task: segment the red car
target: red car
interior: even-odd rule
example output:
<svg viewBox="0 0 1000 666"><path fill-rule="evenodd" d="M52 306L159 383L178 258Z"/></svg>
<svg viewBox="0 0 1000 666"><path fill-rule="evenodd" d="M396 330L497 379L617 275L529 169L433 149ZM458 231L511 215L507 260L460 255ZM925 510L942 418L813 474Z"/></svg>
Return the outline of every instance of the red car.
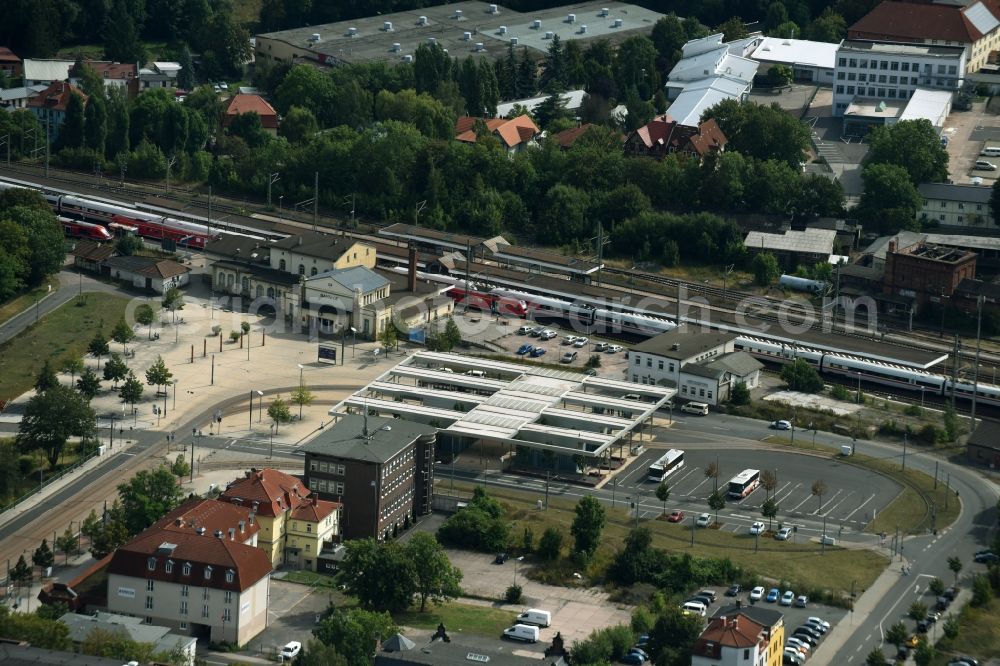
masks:
<svg viewBox="0 0 1000 666"><path fill-rule="evenodd" d="M673 511L668 515L667 520L668 522L677 523L681 522L684 518L684 511Z"/></svg>

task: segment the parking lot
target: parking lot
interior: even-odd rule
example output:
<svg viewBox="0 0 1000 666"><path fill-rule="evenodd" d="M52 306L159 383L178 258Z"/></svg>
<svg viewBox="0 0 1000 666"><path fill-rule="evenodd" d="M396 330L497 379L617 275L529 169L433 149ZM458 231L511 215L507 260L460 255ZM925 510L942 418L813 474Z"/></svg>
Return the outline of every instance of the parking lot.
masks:
<svg viewBox="0 0 1000 666"><path fill-rule="evenodd" d="M949 177L954 183L969 184L974 177L982 178L982 184L989 187L1000 175L1000 171L990 171L974 168L977 160L984 159L1000 167L1000 158L988 157L981 157L979 153L985 145L1000 145L1000 117L985 111L986 102L975 102L971 111L952 111L941 134L949 139L947 150L949 157Z"/></svg>
<svg viewBox="0 0 1000 666"><path fill-rule="evenodd" d="M569 334L581 338L580 334L567 331L553 325L541 326L555 332L556 336L547 340L527 334L513 333L500 339L496 342L512 354L516 354L521 346L527 345L545 350L543 355L534 357L526 353L519 356L529 359L535 359L540 363L553 364L557 363L580 368L584 367L591 355L598 354L601 360L601 366L596 369L598 375L619 380L626 369L627 361L625 357L626 349L620 341L610 341L597 337L586 337L587 342L581 347L566 343L565 337ZM595 350L598 343L621 346L620 351L612 352ZM562 363L563 354L576 352L576 357L571 361ZM532 324L533 328L542 325Z"/></svg>
<svg viewBox="0 0 1000 666"><path fill-rule="evenodd" d="M807 455L792 455L781 451L742 449L690 449L685 451L685 466L666 477L671 493L666 509L687 511L686 521L707 510L706 499L714 490L714 480L703 473L709 464L719 462L719 486L724 489L729 479L745 468L775 471L778 482L774 496L779 508L777 521L789 524L806 521L814 525L826 516L828 533L836 537L842 528L859 531L899 494L901 487L893 481L874 472L835 460ZM726 510L720 516L721 530L749 534L749 525L761 519L760 509L766 498L766 490L759 488L741 500L728 500ZM627 492L629 487L640 489L649 499L649 517L659 514L658 503L652 497L656 483L647 480L647 471L651 463L663 454L663 449L653 449L643 453L618 480L618 487ZM666 431L660 439L673 447L685 449L677 440L684 423L682 419L679 429ZM821 479L826 485L826 492L820 497L812 494L813 483Z"/></svg>

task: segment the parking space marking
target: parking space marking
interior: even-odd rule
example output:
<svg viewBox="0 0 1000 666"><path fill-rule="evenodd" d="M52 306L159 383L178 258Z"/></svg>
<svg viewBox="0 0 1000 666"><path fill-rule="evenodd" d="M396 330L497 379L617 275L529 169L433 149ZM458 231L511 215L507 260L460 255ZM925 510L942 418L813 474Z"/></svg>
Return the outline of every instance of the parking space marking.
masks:
<svg viewBox="0 0 1000 666"><path fill-rule="evenodd" d="M808 493L805 498L798 504L790 510L790 512L794 512L798 510L799 506L800 507L808 501L812 499L812 496Z"/></svg>
<svg viewBox="0 0 1000 666"><path fill-rule="evenodd" d="M861 504L856 509L845 516L842 520L849 520L853 515L859 511L873 499L877 496L873 493Z"/></svg>
<svg viewBox="0 0 1000 666"><path fill-rule="evenodd" d="M778 503L786 499L802 485L802 483L796 483L794 487L784 496L775 500ZM785 487L787 487L787 483Z"/></svg>
<svg viewBox="0 0 1000 666"><path fill-rule="evenodd" d="M824 513L829 514L835 510L848 499L854 495L854 491L850 491L838 502L830 508L829 503L823 506Z"/></svg>

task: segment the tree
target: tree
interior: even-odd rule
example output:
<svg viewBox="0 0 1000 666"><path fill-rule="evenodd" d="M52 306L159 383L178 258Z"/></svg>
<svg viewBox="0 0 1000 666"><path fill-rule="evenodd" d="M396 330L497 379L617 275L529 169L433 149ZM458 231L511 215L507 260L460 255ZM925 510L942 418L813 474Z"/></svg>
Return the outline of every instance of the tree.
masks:
<svg viewBox="0 0 1000 666"><path fill-rule="evenodd" d="M100 329L95 335L88 345L88 353L89 353L98 359L98 369L100 369L101 365L100 361L101 357L108 354L110 350L108 342Z"/></svg>
<svg viewBox="0 0 1000 666"><path fill-rule="evenodd" d="M119 396L123 403L130 404L134 410L135 405L141 398L143 391L143 387L140 381L136 377L133 371L129 370L125 380L119 390ZM112 364L110 359L106 367Z"/></svg>
<svg viewBox="0 0 1000 666"><path fill-rule="evenodd" d="M751 392L744 382L738 380L732 387L730 392L729 403L735 406L740 406L749 404L751 401Z"/></svg>
<svg viewBox="0 0 1000 666"><path fill-rule="evenodd" d="M404 547L405 554L413 564L413 569L416 595L420 598L420 612L425 611L427 599L430 599L437 604L460 595L459 584L462 578L462 571L451 564L443 548L431 533L423 532L415 532Z"/></svg>
<svg viewBox="0 0 1000 666"><path fill-rule="evenodd" d="M398 336L398 331L395 325L391 320L385 326L380 334L379 339L385 349L388 350L397 346Z"/></svg>
<svg viewBox="0 0 1000 666"><path fill-rule="evenodd" d="M601 535L606 522L605 510L596 498L588 495L582 498L577 504L575 511L575 517L571 526L570 531L574 539L574 551L588 557L593 555L600 543Z"/></svg>
<svg viewBox="0 0 1000 666"><path fill-rule="evenodd" d="M947 563L949 570L954 574L955 586L958 582L958 577L963 567L962 559L957 556L952 556L947 558Z"/></svg>
<svg viewBox="0 0 1000 666"><path fill-rule="evenodd" d="M561 552L563 536L561 531L558 528L549 526L544 532L539 542L537 553L540 558L544 561L553 561L558 559Z"/></svg>
<svg viewBox="0 0 1000 666"><path fill-rule="evenodd" d="M176 477L165 464L154 470L141 470L126 483L120 484L117 488L122 508L124 524L131 534L137 534L148 527L179 505L182 495L181 490Z"/></svg>
<svg viewBox="0 0 1000 666"><path fill-rule="evenodd" d="M777 476L775 471L771 470L762 470L760 476L760 484L765 490L768 497L772 497L773 492L777 486Z"/></svg>
<svg viewBox="0 0 1000 666"><path fill-rule="evenodd" d="M311 405L315 401L315 396L308 387L304 386L294 388L290 395L290 402L299 406L299 419L301 422L302 416L302 412L303 406Z"/></svg>
<svg viewBox="0 0 1000 666"><path fill-rule="evenodd" d="M228 133L232 136L242 138L251 149L257 149L261 148L270 140L270 136L263 128L260 115L253 111L237 114L231 121L228 127Z"/></svg>
<svg viewBox="0 0 1000 666"><path fill-rule="evenodd" d="M96 415L85 398L69 387L58 385L32 397L26 405L16 439L18 447L23 451L44 450L50 467L54 469L69 437L73 436L88 437L93 433L96 427Z"/></svg>
<svg viewBox="0 0 1000 666"><path fill-rule="evenodd" d="M935 597L942 596L945 590L945 585L943 581L939 578L935 577L929 582L928 588Z"/></svg>
<svg viewBox="0 0 1000 666"><path fill-rule="evenodd" d="M172 321L176 324L176 311L184 309L184 295L182 291L176 287L172 287L166 291L163 297L161 305L163 308L170 311L172 315Z"/></svg>
<svg viewBox="0 0 1000 666"><path fill-rule="evenodd" d="M180 452L170 467L171 473L180 478L189 475L191 471L190 465L185 458L184 454Z"/></svg>
<svg viewBox="0 0 1000 666"><path fill-rule="evenodd" d="M666 512L666 503L670 496L670 490L669 485L665 482L661 482L656 489L655 493L657 498L663 503L663 514L667 513Z"/></svg>
<svg viewBox="0 0 1000 666"><path fill-rule="evenodd" d="M889 666L889 663L886 659L880 647L874 647L869 653L866 658L866 666Z"/></svg>
<svg viewBox="0 0 1000 666"><path fill-rule="evenodd" d="M40 545L32 554L32 560L33 564L43 570L50 567L54 564L54 555L48 544L46 539L44 539Z"/></svg>
<svg viewBox="0 0 1000 666"><path fill-rule="evenodd" d="M328 646L317 640L310 640L305 646L303 650L295 661L296 666L349 666L347 660L337 652L336 648Z"/></svg>
<svg viewBox="0 0 1000 666"><path fill-rule="evenodd" d="M85 365L82 357L78 354L75 353L65 360L61 368L62 372L66 372L71 374L71 387L75 381L76 375L83 372L86 366Z"/></svg>
<svg viewBox="0 0 1000 666"><path fill-rule="evenodd" d="M780 108L777 104L765 105L750 103L744 104L736 100L730 99L721 102L706 110L701 120L714 118L728 139L727 151L732 150L761 161L774 160L784 162L797 171L811 140L809 127Z"/></svg>
<svg viewBox="0 0 1000 666"><path fill-rule="evenodd" d="M818 375L817 371L805 359L797 358L790 364L785 365L781 370L780 377L793 391L797 391L809 393L816 393L821 392L824 386L822 378Z"/></svg>
<svg viewBox="0 0 1000 666"><path fill-rule="evenodd" d="M923 205L923 199L904 167L895 164L869 163L862 170L863 192L857 209L859 218L868 226L880 233L893 234L902 229L919 230L919 222L914 218Z"/></svg>
<svg viewBox="0 0 1000 666"><path fill-rule="evenodd" d="M83 147L85 122L84 101L80 94L72 92L66 106L65 116L59 133L58 142L61 147L68 148L78 148Z"/></svg>
<svg viewBox="0 0 1000 666"><path fill-rule="evenodd" d="M151 327L155 319L155 314L152 308L149 304L144 303L137 307L135 313L136 322L140 324L148 327L147 340L151 339Z"/></svg>
<svg viewBox="0 0 1000 666"><path fill-rule="evenodd" d="M890 626L885 635L885 640L897 648L905 642L909 637L906 627L902 621L899 621Z"/></svg>
<svg viewBox="0 0 1000 666"><path fill-rule="evenodd" d="M321 120L328 117L335 94L333 82L329 75L319 69L306 65L296 65L288 72L275 92L275 100L278 111L283 114L288 113L292 106L298 106L312 112L316 118Z"/></svg>
<svg viewBox="0 0 1000 666"><path fill-rule="evenodd" d="M756 284L763 286L771 286L776 282L781 272L778 262L774 255L768 252L758 252L754 257L752 264L752 268Z"/></svg>
<svg viewBox="0 0 1000 666"><path fill-rule="evenodd" d="M101 657L114 658L118 660L130 659L142 663L146 663L153 658L154 645L150 643L141 643L132 639L127 631L122 627L118 626L113 629L106 629L99 627L92 628L80 643L80 653Z"/></svg>
<svg viewBox="0 0 1000 666"><path fill-rule="evenodd" d="M897 165L905 169L911 183L916 187L922 183L945 181L948 176L948 153L942 145L938 134L928 119L901 121L892 125L877 126L870 134L868 138L870 146L865 162L870 165L879 164Z"/></svg>
<svg viewBox="0 0 1000 666"><path fill-rule="evenodd" d="M684 616L679 606L672 605L664 605L649 633L649 651L655 658L657 663L666 666L680 666L684 664L690 664L691 656L691 651L702 630L701 619L693 616Z"/></svg>
<svg viewBox="0 0 1000 666"><path fill-rule="evenodd" d="M85 109L84 143L87 148L95 152L98 158L103 159L105 151L108 127L107 120L107 112L105 102L99 97L92 95ZM103 80L100 85L103 87Z"/></svg>
<svg viewBox="0 0 1000 666"><path fill-rule="evenodd" d="M915 663L919 666L930 666L936 655L936 650L929 642L926 636L920 636L913 654Z"/></svg>
<svg viewBox="0 0 1000 666"><path fill-rule="evenodd" d="M949 614L945 620L942 627L943 633L948 639L953 640L958 637L960 630L960 623L956 614Z"/></svg>
<svg viewBox="0 0 1000 666"><path fill-rule="evenodd" d="M768 518L768 530L771 530L772 520L776 517L778 510L778 506L773 497L770 497L765 500L760 509L762 516Z"/></svg>
<svg viewBox="0 0 1000 666"><path fill-rule="evenodd" d="M416 563L410 559L400 544L394 541L380 542L371 537L347 542L345 558L340 567L341 579L348 593L357 597L362 607L370 609L386 609L394 612L407 609L417 589L415 571Z"/></svg>
<svg viewBox="0 0 1000 666"><path fill-rule="evenodd" d="M131 536L125 524L123 511L119 502L115 500L104 521L99 523L91 541L90 552L95 559L102 559L122 545L128 542Z"/></svg>
<svg viewBox="0 0 1000 666"><path fill-rule="evenodd" d="M46 358L36 378L34 386L35 390L40 393L59 385L59 382L55 372L48 358Z"/></svg>
<svg viewBox="0 0 1000 666"><path fill-rule="evenodd" d="M128 375L129 371L128 367L118 354L112 353L109 359L104 365L103 375L104 379L113 382L113 388L117 388L117 382L124 378Z"/></svg>
<svg viewBox="0 0 1000 666"><path fill-rule="evenodd" d="M196 80L192 54L187 44L182 47L178 60L178 63L181 67L177 74L177 84L181 89L189 91L194 91Z"/></svg>
<svg viewBox="0 0 1000 666"><path fill-rule="evenodd" d="M343 658L346 663L354 665L370 663L374 644L388 638L398 632L398 628L394 623L389 612L372 612L356 608L349 609L336 609L325 618L321 622L313 631L313 635L326 646L334 648Z"/></svg>
<svg viewBox="0 0 1000 666"><path fill-rule="evenodd" d="M723 492L722 494L717 488L708 498L708 507L713 510L715 514L715 523L718 523L718 512L725 508L726 502Z"/></svg>
<svg viewBox="0 0 1000 666"><path fill-rule="evenodd" d="M704 478L711 478L714 483L714 489L718 490L718 479L720 475L720 470L718 464L715 462L709 462L703 471Z"/></svg>
<svg viewBox="0 0 1000 666"><path fill-rule="evenodd" d="M810 491L812 495L818 497L817 513L822 509L822 496L827 493L828 488L827 484L821 479L814 481Z"/></svg>
<svg viewBox="0 0 1000 666"><path fill-rule="evenodd" d="M26 562L23 552L19 557L14 567L10 569L9 576L10 580L19 584L31 581L33 577L33 572L31 568Z"/></svg>
<svg viewBox="0 0 1000 666"><path fill-rule="evenodd" d="M737 16L733 16L715 28L715 31L723 33L723 41L727 42L742 39L747 36L747 30L741 18Z"/></svg>
<svg viewBox="0 0 1000 666"><path fill-rule="evenodd" d="M291 422L292 416L287 402L279 395L272 401L267 410L268 415L275 425L275 431L277 433L278 425Z"/></svg>
<svg viewBox="0 0 1000 666"><path fill-rule="evenodd" d="M74 534L71 528L67 527L63 534L56 539L55 546L58 550L62 551L65 555L65 561L68 565L68 556L77 554L79 550L78 546L79 542L76 534Z"/></svg>
<svg viewBox="0 0 1000 666"><path fill-rule="evenodd" d="M298 106L292 106L282 121L279 129L281 134L292 144L305 144L318 130L317 120L313 112L308 109Z"/></svg>
<svg viewBox="0 0 1000 666"><path fill-rule="evenodd" d="M89 539L92 539L99 533L102 523L101 517L97 516L96 511L92 509L88 516L84 520L81 524L80 530L81 534Z"/></svg>
<svg viewBox="0 0 1000 666"><path fill-rule="evenodd" d="M914 622L918 622L922 620L926 617L928 610L926 605L918 601L913 601L908 610L908 615Z"/></svg>
<svg viewBox="0 0 1000 666"><path fill-rule="evenodd" d="M129 10L129 4L127 0L115 0L108 12L103 34L104 42L104 54L107 59L118 62L144 63L146 55L136 24L136 20Z"/></svg>
<svg viewBox="0 0 1000 666"><path fill-rule="evenodd" d="M123 345L123 353L127 351L126 344L134 339L135 335L134 331L125 320L124 318L121 318L112 331L111 339L115 342Z"/></svg>
<svg viewBox="0 0 1000 666"><path fill-rule="evenodd" d="M845 37L847 26L845 19L832 8L827 6L820 16L807 25L803 33L804 39L832 43L838 43Z"/></svg>
<svg viewBox="0 0 1000 666"><path fill-rule="evenodd" d="M159 386L166 386L170 381L173 376L160 355L158 355L156 360L147 370L145 374L147 384L156 386L159 393Z"/></svg>

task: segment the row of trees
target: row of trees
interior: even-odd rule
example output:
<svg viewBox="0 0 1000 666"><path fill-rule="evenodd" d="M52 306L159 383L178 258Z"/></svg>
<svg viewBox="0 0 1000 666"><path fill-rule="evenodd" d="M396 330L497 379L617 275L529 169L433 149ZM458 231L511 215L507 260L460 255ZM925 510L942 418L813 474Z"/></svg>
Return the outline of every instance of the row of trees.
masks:
<svg viewBox="0 0 1000 666"><path fill-rule="evenodd" d="M63 230L47 203L38 192L16 189L8 189L0 192L0 302L6 301L26 288L39 285L50 275L60 270L65 255L63 243Z"/></svg>

